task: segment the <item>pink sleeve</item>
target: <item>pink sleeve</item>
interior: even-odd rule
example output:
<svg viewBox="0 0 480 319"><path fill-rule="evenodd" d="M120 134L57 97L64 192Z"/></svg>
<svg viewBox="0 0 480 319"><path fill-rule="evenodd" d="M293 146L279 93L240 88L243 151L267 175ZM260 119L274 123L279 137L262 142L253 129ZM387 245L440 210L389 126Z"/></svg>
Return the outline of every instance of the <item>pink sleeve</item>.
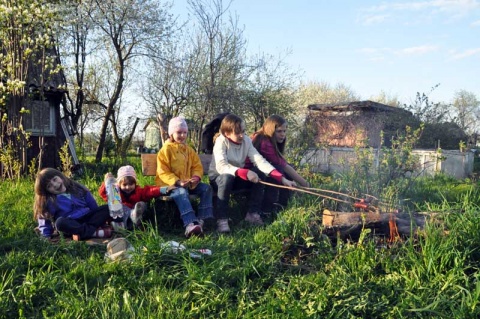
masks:
<svg viewBox="0 0 480 319"><path fill-rule="evenodd" d="M247 175L249 170L245 168L239 168L235 173L235 175L239 177L244 180L248 181L248 179Z"/></svg>
<svg viewBox="0 0 480 319"><path fill-rule="evenodd" d="M276 169L271 172L270 173L269 175L279 183L281 184L282 183L282 179L283 175L277 170Z"/></svg>

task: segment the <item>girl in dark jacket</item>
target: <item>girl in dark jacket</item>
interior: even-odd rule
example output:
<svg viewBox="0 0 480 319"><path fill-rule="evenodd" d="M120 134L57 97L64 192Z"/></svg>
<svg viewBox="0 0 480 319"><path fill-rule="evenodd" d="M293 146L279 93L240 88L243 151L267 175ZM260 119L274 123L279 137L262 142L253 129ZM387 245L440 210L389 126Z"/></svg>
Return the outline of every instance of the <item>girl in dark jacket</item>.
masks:
<svg viewBox="0 0 480 319"><path fill-rule="evenodd" d="M79 240L84 240L94 237L103 238L107 238L111 236L111 228L101 228L110 217L107 205L99 206L90 191L84 186L73 180L68 178L61 172L52 168L45 168L38 173L36 178L35 185L34 216L38 222L38 227L42 236L50 239L54 233L54 229L68 236L76 235Z"/></svg>

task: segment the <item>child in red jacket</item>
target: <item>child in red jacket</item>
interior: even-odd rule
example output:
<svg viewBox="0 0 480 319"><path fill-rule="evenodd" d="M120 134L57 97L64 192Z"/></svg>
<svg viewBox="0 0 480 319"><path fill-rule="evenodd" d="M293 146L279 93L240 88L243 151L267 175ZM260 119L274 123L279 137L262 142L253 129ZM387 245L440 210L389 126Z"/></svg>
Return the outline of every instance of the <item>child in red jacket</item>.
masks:
<svg viewBox="0 0 480 319"><path fill-rule="evenodd" d="M135 171L133 167L130 165L119 167L117 174L117 184L121 198L124 212L123 219L123 223L128 229L131 222L135 226L140 225L147 202L154 198L162 195L166 195L176 188L175 186L166 186L162 187L145 185L147 186L142 187L137 184L137 179ZM103 181L98 191L100 196L107 202L106 180L114 176L110 172L105 175L104 183Z"/></svg>

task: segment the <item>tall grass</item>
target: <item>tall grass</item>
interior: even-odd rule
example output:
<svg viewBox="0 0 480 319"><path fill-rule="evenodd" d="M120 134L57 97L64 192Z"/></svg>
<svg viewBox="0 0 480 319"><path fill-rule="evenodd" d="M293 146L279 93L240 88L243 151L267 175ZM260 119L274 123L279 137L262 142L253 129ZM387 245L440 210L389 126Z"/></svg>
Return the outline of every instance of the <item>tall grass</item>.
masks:
<svg viewBox="0 0 480 319"><path fill-rule="evenodd" d="M136 250L131 261L114 263L104 260L105 247L65 241L53 244L38 238L33 229L37 225L32 217L33 181L1 182L0 188L0 318L414 318L478 318L480 314L479 251L480 244L479 193L473 184L445 179L426 179L412 187L412 200L422 208L435 208L438 222L428 223L426 229L415 236L387 247L378 245L366 232L361 242L340 242L333 246L322 233L321 217L322 203L318 198L298 194L287 208L269 224L260 228L250 227L239 220L230 235L220 235L211 230L202 238L184 239L179 232L147 223L144 230L125 234ZM187 252L175 254L161 244L170 240L179 241L189 249L210 248L214 254L199 259L191 258ZM87 175L80 180L95 193L104 175L87 171Z"/></svg>

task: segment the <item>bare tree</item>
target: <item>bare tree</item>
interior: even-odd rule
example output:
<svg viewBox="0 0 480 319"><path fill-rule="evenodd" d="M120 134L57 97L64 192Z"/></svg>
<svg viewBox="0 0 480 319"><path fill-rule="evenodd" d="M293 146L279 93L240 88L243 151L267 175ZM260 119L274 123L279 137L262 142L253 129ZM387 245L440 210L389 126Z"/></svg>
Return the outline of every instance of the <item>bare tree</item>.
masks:
<svg viewBox="0 0 480 319"><path fill-rule="evenodd" d="M231 1L225 7L222 0L213 0L209 1L199 0L187 0L190 9L198 24L198 31L192 41L199 56L204 56L197 75L196 81L198 85L195 98L192 107L196 109L198 127L202 127L207 119L218 113L232 110L235 105L239 105L239 99L238 88L244 81L242 74L245 58L246 43L243 37L243 30L238 27L237 18L229 15L228 11ZM198 139L197 148L199 149L201 139ZM228 22L224 21L228 18Z"/></svg>
<svg viewBox="0 0 480 319"><path fill-rule="evenodd" d="M144 87L142 95L149 107L152 113L150 117L157 118L160 127L162 143L167 139L167 124L170 119L181 114L187 106L191 104L195 95L194 92L197 86L196 79L197 69L201 58L185 40L180 38L175 42L171 42L165 49L164 54L161 58L153 57L151 61L151 65L146 72Z"/></svg>
<svg viewBox="0 0 480 319"><path fill-rule="evenodd" d="M85 79L88 66L87 59L95 49L89 39L93 32L93 26L89 19L94 8L90 2L85 2L69 1L65 3L65 8L64 12L67 23L65 23L62 31L59 35L59 43L62 43L59 47L62 65L64 69L65 81L68 85L67 98L67 103L64 104L64 114L70 118L73 126L77 130L79 122L82 117L82 110L85 99Z"/></svg>
<svg viewBox="0 0 480 319"><path fill-rule="evenodd" d="M89 0L96 5L96 9L90 16L93 23L100 29L96 40L101 42L105 47L105 53L111 62L105 66L111 67L111 75L108 79L107 99L104 103L105 111L100 133L100 138L96 156L96 162L101 162L107 130L110 123L119 155L124 157L129 139L123 140L119 134L118 125L119 111L119 104L125 85L128 72L132 70L135 58L143 57L160 52L163 39L169 35L169 16L167 12L168 6L162 5L157 1L153 0Z"/></svg>
<svg viewBox="0 0 480 319"><path fill-rule="evenodd" d="M265 119L272 114L278 114L288 118L293 119L290 115L295 113L293 104L296 91L295 89L298 78L298 74L290 69L284 62L282 58L277 58L271 55L262 53L251 60L250 67L246 69L248 79L244 85L245 89L242 99L243 108L245 112L245 117L253 121L254 126L249 129L255 130L262 126Z"/></svg>
<svg viewBox="0 0 480 319"><path fill-rule="evenodd" d="M261 54L247 61L246 54L246 43L243 37L243 30L238 27L238 19L229 14L230 1L226 6L221 0L189 0L188 3L194 19L190 20L194 25L182 30L175 42L170 42L162 57L155 57L150 73L146 78L148 82L144 97L154 113L151 117L158 116L161 128L165 133L168 120L173 116L184 115L193 122L190 138L197 149L199 149L201 140L200 133L205 123L219 113L228 111L233 112L255 123L251 128L259 127L265 118L274 113L281 114L291 113L294 89L294 84L298 77L295 72L291 72L281 58L277 59L268 54Z"/></svg>

